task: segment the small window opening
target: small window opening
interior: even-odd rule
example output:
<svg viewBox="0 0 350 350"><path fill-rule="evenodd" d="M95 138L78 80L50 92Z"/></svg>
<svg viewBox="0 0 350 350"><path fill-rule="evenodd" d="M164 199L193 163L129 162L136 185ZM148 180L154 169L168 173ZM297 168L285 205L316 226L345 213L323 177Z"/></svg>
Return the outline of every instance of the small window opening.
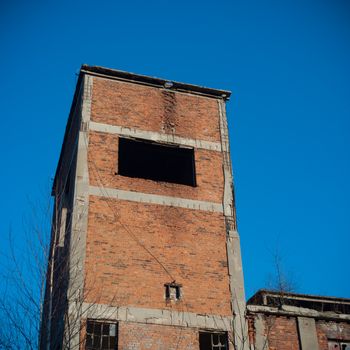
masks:
<svg viewBox="0 0 350 350"><path fill-rule="evenodd" d="M228 340L227 333L225 332L199 332L199 338L200 350L227 350L228 348Z"/></svg>
<svg viewBox="0 0 350 350"><path fill-rule="evenodd" d="M165 294L166 300L170 300L177 301L181 299L181 285L174 282L170 283L168 283L164 285L165 287Z"/></svg>
<svg viewBox="0 0 350 350"><path fill-rule="evenodd" d="M173 146L139 140L135 140L119 138L118 165L118 174L130 177L142 178L157 181L162 181L192 186L196 186L195 170L194 149Z"/></svg>
<svg viewBox="0 0 350 350"><path fill-rule="evenodd" d="M117 324L113 323L109 323L96 321L92 320L87 320L86 333L86 343L85 350L109 350L113 349L113 350L117 349L117 339L118 335Z"/></svg>

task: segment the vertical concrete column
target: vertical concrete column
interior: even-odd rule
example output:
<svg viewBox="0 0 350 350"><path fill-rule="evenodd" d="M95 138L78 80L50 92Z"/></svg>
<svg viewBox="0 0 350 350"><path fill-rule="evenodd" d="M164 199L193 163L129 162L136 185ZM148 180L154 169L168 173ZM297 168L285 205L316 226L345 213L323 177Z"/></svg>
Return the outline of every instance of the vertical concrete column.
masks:
<svg viewBox="0 0 350 350"><path fill-rule="evenodd" d="M259 350L268 350L269 348L268 340L267 336L266 327L265 323L264 316L260 314L256 314L254 317L255 336L255 340L254 349Z"/></svg>
<svg viewBox="0 0 350 350"><path fill-rule="evenodd" d="M246 309L244 286L242 263L241 256L239 235L237 231L233 190L233 180L229 146L229 142L227 120L225 106L225 102L219 99L218 104L220 116L220 130L223 160L224 184L223 206L226 226L226 241L228 265L228 269L230 281L231 301L231 305L234 316L233 320L234 344L236 350L249 350L248 325L245 315Z"/></svg>
<svg viewBox="0 0 350 350"><path fill-rule="evenodd" d="M80 321L82 309L84 292L83 290L84 284L84 268L86 248L86 239L88 220L89 194L88 152L88 128L91 112L91 104L93 79L90 75L85 75L83 81L83 94L81 100L81 115L74 116L81 120L78 138L77 158L75 182L75 187L71 236L69 254L69 281L67 298L68 300L68 309L69 327L66 320L64 343L65 348L78 349L80 340Z"/></svg>
<svg viewBox="0 0 350 350"><path fill-rule="evenodd" d="M303 350L318 350L319 346L317 337L315 319L306 317L298 317L297 319L300 344L300 349Z"/></svg>

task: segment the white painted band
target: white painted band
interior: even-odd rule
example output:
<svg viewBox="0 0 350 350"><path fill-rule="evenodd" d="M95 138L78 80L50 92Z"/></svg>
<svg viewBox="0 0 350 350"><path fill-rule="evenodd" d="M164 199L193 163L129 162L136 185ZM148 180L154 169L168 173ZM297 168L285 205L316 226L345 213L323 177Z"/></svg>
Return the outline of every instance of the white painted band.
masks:
<svg viewBox="0 0 350 350"><path fill-rule="evenodd" d="M187 199L176 197L149 194L138 192L128 191L111 188L100 187L94 186L89 186L89 194L95 196L106 197L137 202L148 203L178 207L189 209L200 210L214 212L223 212L223 208L222 204L211 202L195 200Z"/></svg>
<svg viewBox="0 0 350 350"><path fill-rule="evenodd" d="M164 142L191 147L208 150L221 152L221 143L202 140L193 139L181 137L170 134L165 134L157 132L147 131L131 128L112 125L90 121L89 125L89 129L94 131L115 134L132 137L159 142Z"/></svg>

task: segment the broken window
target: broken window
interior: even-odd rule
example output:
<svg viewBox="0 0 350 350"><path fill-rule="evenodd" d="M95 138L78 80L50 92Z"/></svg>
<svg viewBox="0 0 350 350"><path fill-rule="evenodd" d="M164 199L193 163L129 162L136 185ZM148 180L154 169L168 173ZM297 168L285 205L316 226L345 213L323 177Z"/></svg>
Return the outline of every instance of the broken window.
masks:
<svg viewBox="0 0 350 350"><path fill-rule="evenodd" d="M328 342L328 349L331 350L350 350L350 342L337 341L333 341L333 340Z"/></svg>
<svg viewBox="0 0 350 350"><path fill-rule="evenodd" d="M200 350L226 350L228 349L227 340L227 333L225 332L199 332L199 338Z"/></svg>
<svg viewBox="0 0 350 350"><path fill-rule="evenodd" d="M149 142L142 140L119 138L118 170L118 174L124 176L148 179L156 181L162 181L192 186L196 186L195 170L194 149L175 146L165 145L159 143Z"/></svg>
<svg viewBox="0 0 350 350"><path fill-rule="evenodd" d="M176 301L181 299L181 285L173 282L174 283L168 283L164 285L165 287L165 294L166 300L171 300Z"/></svg>
<svg viewBox="0 0 350 350"><path fill-rule="evenodd" d="M87 320L86 331L86 343L85 350L104 350L117 349L117 324L97 321L91 320Z"/></svg>

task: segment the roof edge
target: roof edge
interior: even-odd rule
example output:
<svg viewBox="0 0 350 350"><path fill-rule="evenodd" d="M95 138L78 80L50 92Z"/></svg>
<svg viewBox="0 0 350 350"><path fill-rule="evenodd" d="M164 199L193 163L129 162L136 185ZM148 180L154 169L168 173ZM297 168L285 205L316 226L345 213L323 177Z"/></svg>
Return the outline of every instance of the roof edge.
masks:
<svg viewBox="0 0 350 350"><path fill-rule="evenodd" d="M248 299L247 304L253 303L256 298L260 296L266 295L277 296L283 295L284 298L302 299L309 300L324 302L335 303L350 303L350 299L348 298L337 297L331 296L324 296L309 294L302 294L289 292L279 291L264 289L260 289L252 296Z"/></svg>
<svg viewBox="0 0 350 350"><path fill-rule="evenodd" d="M103 76L109 78L126 81L150 86L162 88L167 88L171 90L182 92L186 92L208 96L208 97L221 98L225 100L229 100L231 93L230 91L210 88L197 85L194 85L160 78L137 74L129 72L98 66L90 66L86 64L82 64L80 71L82 73L89 74L99 76Z"/></svg>

